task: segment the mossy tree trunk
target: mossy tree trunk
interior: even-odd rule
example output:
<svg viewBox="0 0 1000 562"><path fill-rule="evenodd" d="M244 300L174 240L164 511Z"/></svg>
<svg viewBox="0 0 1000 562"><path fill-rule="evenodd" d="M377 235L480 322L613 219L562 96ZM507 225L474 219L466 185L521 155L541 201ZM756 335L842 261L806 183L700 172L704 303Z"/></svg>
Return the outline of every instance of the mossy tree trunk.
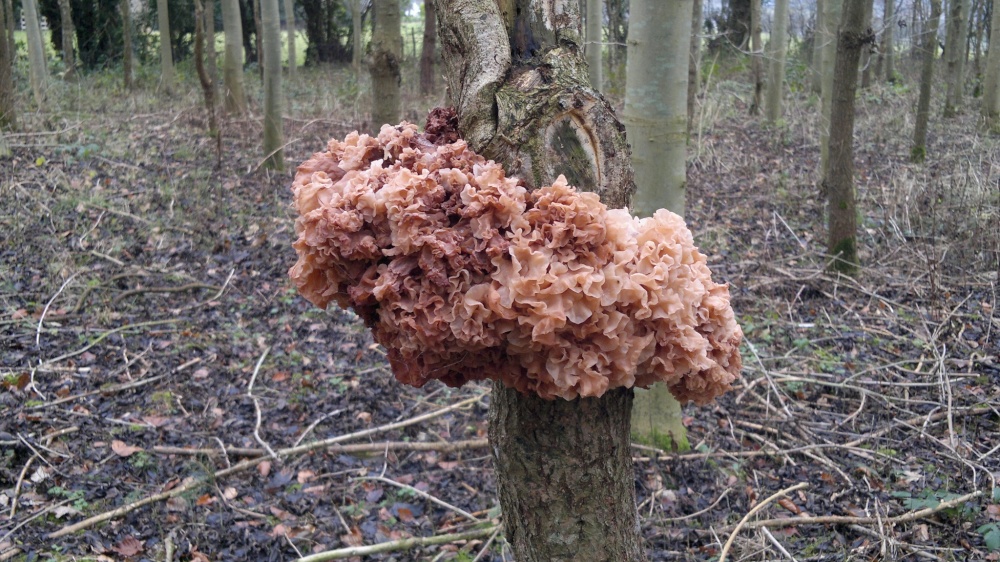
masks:
<svg viewBox="0 0 1000 562"><path fill-rule="evenodd" d="M880 56L884 57L884 65L883 65L885 81L889 83L894 83L896 79L894 62L895 58L894 30L897 24L895 13L895 0L884 0L884 29L883 45Z"/></svg>
<svg viewBox="0 0 1000 562"><path fill-rule="evenodd" d="M174 88L175 75L174 71L170 39L171 35L170 30L168 0L157 0L158 29L159 33L161 66L161 78L160 87L162 91L168 94L172 93Z"/></svg>
<svg viewBox="0 0 1000 562"><path fill-rule="evenodd" d="M697 99L700 88L701 76L701 62L703 10L703 0L693 0L692 8L691 34L687 97L687 131L689 135L694 125L697 108Z"/></svg>
<svg viewBox="0 0 1000 562"><path fill-rule="evenodd" d="M956 116L961 105L964 86L964 72L967 53L968 22L971 0L950 0L947 15L945 56L946 60L946 99L943 114L946 118Z"/></svg>
<svg viewBox="0 0 1000 562"><path fill-rule="evenodd" d="M122 17L123 62L123 86L126 91L132 90L133 85L133 60L134 58L132 40L132 22L130 0L120 0L120 9Z"/></svg>
<svg viewBox="0 0 1000 562"><path fill-rule="evenodd" d="M288 74L289 80L294 80L296 76L297 66L296 37L295 14L295 0L283 0L285 12L288 58Z"/></svg>
<svg viewBox="0 0 1000 562"><path fill-rule="evenodd" d="M420 63L420 91L422 95L429 95L435 92L435 64L437 36L435 6L434 0L424 0L424 24Z"/></svg>
<svg viewBox="0 0 1000 562"><path fill-rule="evenodd" d="M17 126L13 78L13 50L11 49L13 33L13 14L9 1L0 0L0 131L13 130Z"/></svg>
<svg viewBox="0 0 1000 562"><path fill-rule="evenodd" d="M278 0L261 0L261 17L264 76L264 121L263 144L266 167L280 171L284 169L282 115L282 74L280 56L281 46L280 23Z"/></svg>
<svg viewBox="0 0 1000 562"><path fill-rule="evenodd" d="M692 14L692 1L631 0L626 69L626 87L623 119L632 149L632 161L637 189L633 204L635 215L650 216L658 209L666 208L680 215L684 215L686 192L687 93L692 26L689 19L677 14ZM647 390L637 389L631 419L633 437L637 440L667 449L686 449L688 445L680 405L664 384L658 384Z"/></svg>
<svg viewBox="0 0 1000 562"><path fill-rule="evenodd" d="M603 86L603 59L602 55L603 45L603 0L586 0L586 45L585 50L591 83L596 90L601 91Z"/></svg>
<svg viewBox="0 0 1000 562"><path fill-rule="evenodd" d="M27 30L27 43L29 59L29 76L31 88L37 105L41 108L44 104L44 98L48 74L44 49L39 22L37 0L23 0L22 4Z"/></svg>
<svg viewBox="0 0 1000 562"><path fill-rule="evenodd" d="M370 72L372 81L372 118L371 129L376 133L383 124L396 124L400 118L400 96L402 55L401 12L399 0L374 0L374 29L372 39Z"/></svg>
<svg viewBox="0 0 1000 562"><path fill-rule="evenodd" d="M76 34L69 0L58 0L61 23L62 54L65 68L64 75L64 79L70 79L74 77L75 71L74 38Z"/></svg>
<svg viewBox="0 0 1000 562"><path fill-rule="evenodd" d="M782 116L782 103L785 75L785 65L787 49L787 30L789 21L788 12L788 0L775 0L774 17L771 36L769 44L769 56L770 70L767 85L767 92L765 104L765 113L767 121L773 125L778 123Z"/></svg>
<svg viewBox="0 0 1000 562"><path fill-rule="evenodd" d="M923 60L915 126L911 152L911 160L915 162L923 162L926 157L926 147L931 95L934 70L934 63L938 47L937 40L937 33L938 25L942 11L941 0L930 0L931 8L931 16L924 26L925 30Z"/></svg>
<svg viewBox="0 0 1000 562"><path fill-rule="evenodd" d="M471 148L499 162L533 188L550 183L560 172L581 189L594 191L611 207L625 207L634 188L624 130L610 105L592 88L584 59L578 0L438 0L438 15L450 96L459 113L459 128ZM565 561L645 561L639 534L629 442L629 424L632 390L616 389L599 398L546 401L495 384L490 406L490 437L506 537L518 562Z"/></svg>
<svg viewBox="0 0 1000 562"><path fill-rule="evenodd" d="M226 111L231 114L244 114L247 110L247 103L244 85L244 78L243 65L244 59L242 22L238 0L221 0L225 46L223 68L223 75L225 91L224 104Z"/></svg>
<svg viewBox="0 0 1000 562"><path fill-rule="evenodd" d="M821 162L820 177L825 177L829 162L829 137L831 125L831 116L833 93L835 64L837 56L837 31L841 20L842 6L844 0L823 0L824 11L823 20L822 47L821 53L822 91L821 123L820 130Z"/></svg>
<svg viewBox="0 0 1000 562"><path fill-rule="evenodd" d="M829 269L847 274L855 274L859 265L856 243L857 219L854 179L854 155L853 140L855 116L855 96L857 87L859 63L863 52L874 40L874 35L869 26L869 16L872 0L844 0L844 13L838 35L831 114L832 126L829 139L830 161L827 174L824 181L828 196L828 254L831 258Z"/></svg>
<svg viewBox="0 0 1000 562"><path fill-rule="evenodd" d="M995 130L1000 122L1000 3L999 1L992 11L985 77L983 87L983 95L981 111L985 127L989 130Z"/></svg>

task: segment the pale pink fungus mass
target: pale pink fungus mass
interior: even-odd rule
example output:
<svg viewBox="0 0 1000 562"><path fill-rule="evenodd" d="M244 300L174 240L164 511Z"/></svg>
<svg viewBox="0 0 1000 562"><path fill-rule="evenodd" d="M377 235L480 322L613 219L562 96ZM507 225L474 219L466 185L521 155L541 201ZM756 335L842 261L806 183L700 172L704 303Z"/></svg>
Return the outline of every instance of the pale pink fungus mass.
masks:
<svg viewBox="0 0 1000 562"><path fill-rule="evenodd" d="M397 380L418 387L435 378L453 387L475 379L498 379L508 386L546 399L600 396L609 389L665 383L681 402L707 403L730 388L742 369L739 349L742 333L730 305L729 286L713 282L705 258L693 244L692 235L679 216L663 209L650 218L635 218L624 209L609 210L594 193L576 191L561 175L553 184L528 192L517 178L506 177L501 166L470 151L462 139L418 132L417 127L405 122L397 126L384 125L377 137L353 132L343 140L330 140L326 152L317 153L299 167L292 188L299 217L296 222L298 260L288 273L302 295L323 309L331 302L357 311L387 352Z"/></svg>

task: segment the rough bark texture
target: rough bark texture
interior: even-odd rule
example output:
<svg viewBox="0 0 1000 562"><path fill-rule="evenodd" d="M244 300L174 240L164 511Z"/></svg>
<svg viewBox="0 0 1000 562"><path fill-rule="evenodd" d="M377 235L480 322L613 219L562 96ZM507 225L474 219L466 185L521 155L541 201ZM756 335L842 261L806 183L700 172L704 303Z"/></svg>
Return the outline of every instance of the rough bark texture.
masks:
<svg viewBox="0 0 1000 562"><path fill-rule="evenodd" d="M586 0L586 45L585 50L591 83L595 90L601 91L603 84L603 63L602 59L603 41L603 0Z"/></svg>
<svg viewBox="0 0 1000 562"><path fill-rule="evenodd" d="M37 4L36 0L24 0L23 5L25 24L27 28L27 41L29 60L29 75L31 88L38 108L44 105L44 97L47 79L47 70L44 49L39 22Z"/></svg>
<svg viewBox="0 0 1000 562"><path fill-rule="evenodd" d="M0 0L0 131L13 129L17 126L13 79L13 52L11 48L13 32L12 22L13 16L10 3Z"/></svg>
<svg viewBox="0 0 1000 562"><path fill-rule="evenodd" d="M774 17L772 32L769 45L769 52L770 68L765 106L765 114L768 122L775 124L782 118L782 102L785 74L785 65L787 49L788 7L788 0L775 0Z"/></svg>
<svg viewBox="0 0 1000 562"><path fill-rule="evenodd" d="M287 42L289 79L294 80L296 76L297 64L296 41L295 12L294 7L295 0L284 0Z"/></svg>
<svg viewBox="0 0 1000 562"><path fill-rule="evenodd" d="M435 90L435 61L437 36L435 6L434 0L424 0L424 25L420 65L420 90L422 95L431 95Z"/></svg>
<svg viewBox="0 0 1000 562"><path fill-rule="evenodd" d="M133 71L132 64L134 59L132 41L132 25L130 0L121 0L120 4L123 26L122 30L123 36L123 86L126 91L131 90L133 85Z"/></svg>
<svg viewBox="0 0 1000 562"><path fill-rule="evenodd" d="M964 69L967 56L966 44L969 14L971 0L950 0L947 19L946 42L945 52L946 62L946 99L943 113L945 117L955 116L960 108L964 86Z"/></svg>
<svg viewBox="0 0 1000 562"><path fill-rule="evenodd" d="M168 94L173 91L175 78L171 48L170 39L171 35L170 30L168 4L167 0L157 0L158 27L160 46L161 70L161 78L160 87L162 91Z"/></svg>
<svg viewBox="0 0 1000 562"><path fill-rule="evenodd" d="M983 97L981 110L985 127L990 130L995 129L1000 121L1000 8L1000 2L992 11L986 69L983 87Z"/></svg>
<svg viewBox="0 0 1000 562"><path fill-rule="evenodd" d="M820 134L821 154L821 164L820 177L826 177L829 161L829 136L831 125L831 117L835 64L837 56L837 31L840 24L843 0L824 0L824 14L823 19L824 25L822 37L823 46L821 51L822 57L822 108Z"/></svg>
<svg viewBox="0 0 1000 562"><path fill-rule="evenodd" d="M753 98L749 109L750 115L757 115L760 111L764 86L764 75L763 54L761 36L761 0L751 0L751 31L750 36L751 64L753 83Z"/></svg>
<svg viewBox="0 0 1000 562"><path fill-rule="evenodd" d="M281 48L280 23L278 0L262 0L261 9L264 73L264 122L263 145L265 157L264 166L280 171L284 169L282 118L282 80L280 54Z"/></svg>
<svg viewBox="0 0 1000 562"><path fill-rule="evenodd" d="M700 90L701 74L702 25L703 21L703 0L694 0L692 4L691 39L689 67L688 74L687 107L688 123L687 128L689 135L694 126L697 108L697 98Z"/></svg>
<svg viewBox="0 0 1000 562"><path fill-rule="evenodd" d="M546 184L563 172L579 187L597 192L609 207L625 207L634 188L624 130L609 104L593 90L583 59L578 0L438 0L438 15L451 102L459 110L459 128L473 149L502 163L510 173L523 177L531 188ZM549 402L521 395L497 383L491 399L490 434L506 536L519 562L566 561L640 561L645 559L638 532L631 460L628 450L631 389L614 390L600 398Z"/></svg>
<svg viewBox="0 0 1000 562"><path fill-rule="evenodd" d="M881 53L884 58L884 72L885 80L890 83L894 83L896 79L894 62L895 58L894 30L897 24L895 13L895 0L884 0L884 24L885 28Z"/></svg>
<svg viewBox="0 0 1000 562"><path fill-rule="evenodd" d="M395 124L399 121L400 111L400 92L402 53L401 14L399 0L374 0L374 28L371 47L372 59L370 66L373 99L372 106L372 122L370 128L377 133L382 124Z"/></svg>
<svg viewBox="0 0 1000 562"><path fill-rule="evenodd" d="M942 10L941 0L930 0L931 6L931 16L924 27L927 31L925 38L920 87L913 141L911 151L911 159L915 162L922 162L926 157L926 144L934 64L938 47L937 40L937 30Z"/></svg>
<svg viewBox="0 0 1000 562"><path fill-rule="evenodd" d="M247 112L247 104L243 81L243 64L244 58L242 37L243 33L238 0L221 0L225 46L223 68L223 76L225 88L225 110L231 114L241 114Z"/></svg>
<svg viewBox="0 0 1000 562"><path fill-rule="evenodd" d="M74 77L76 62L75 63L74 46L75 29L73 24L72 13L69 0L58 0L58 5L60 13L62 37L62 54L65 67L64 78L68 79Z"/></svg>
<svg viewBox="0 0 1000 562"><path fill-rule="evenodd" d="M835 89L832 102L831 121L833 125L829 137L830 163L825 181L828 198L828 253L831 257L829 269L853 275L859 269L856 242L856 207L854 189L854 159L853 140L855 113L855 96L857 87L859 62L862 53L874 40L874 35L868 24L869 6L873 0L845 0L843 19L838 35L837 54L834 76Z"/></svg>

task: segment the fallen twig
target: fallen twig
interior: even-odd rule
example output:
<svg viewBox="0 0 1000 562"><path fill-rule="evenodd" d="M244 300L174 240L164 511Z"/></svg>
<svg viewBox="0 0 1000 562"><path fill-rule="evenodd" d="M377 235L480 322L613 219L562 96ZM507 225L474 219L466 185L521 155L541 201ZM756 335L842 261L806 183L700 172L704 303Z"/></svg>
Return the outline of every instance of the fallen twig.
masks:
<svg viewBox="0 0 1000 562"><path fill-rule="evenodd" d="M782 497L794 491L800 490L809 487L808 483L802 482L790 487L779 491L773 494L750 510L733 529L720 554L719 562L724 562L733 543L740 529L744 527L752 516L777 499Z"/></svg>
<svg viewBox="0 0 1000 562"><path fill-rule="evenodd" d="M388 552L407 550L418 547L445 544L488 537L498 529L495 525L461 533L440 535L428 537L417 537L381 543L376 545L351 547L322 552L299 558L296 562L320 562Z"/></svg>
<svg viewBox="0 0 1000 562"><path fill-rule="evenodd" d="M326 447L327 452L348 454L357 453L393 451L422 451L451 452L469 449L478 449L488 447L488 439L476 439L453 442L409 442L395 441L345 445L335 445ZM160 454L195 455L215 456L223 453L219 448L194 448L163 446L154 446L150 451ZM265 450L254 448L226 447L225 454L249 457L258 457L267 454Z"/></svg>
<svg viewBox="0 0 1000 562"><path fill-rule="evenodd" d="M429 494L411 486L380 476L372 476L368 477L357 477L353 480L374 480L407 490L412 493L429 501L452 511L470 520L475 523L481 523L482 521L470 513L464 510L437 498Z"/></svg>

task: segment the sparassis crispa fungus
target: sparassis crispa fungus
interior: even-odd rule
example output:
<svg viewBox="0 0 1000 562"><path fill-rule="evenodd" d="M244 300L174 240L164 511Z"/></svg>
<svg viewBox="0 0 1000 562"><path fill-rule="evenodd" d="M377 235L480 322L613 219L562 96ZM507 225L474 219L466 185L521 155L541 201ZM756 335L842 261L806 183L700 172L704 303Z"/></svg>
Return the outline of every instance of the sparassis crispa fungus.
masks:
<svg viewBox="0 0 1000 562"><path fill-rule="evenodd" d="M419 387L434 378L454 387L474 379L498 379L524 393L534 393L546 399L599 396L612 387L648 386L662 380L680 401L708 402L727 390L742 368L738 349L742 334L730 306L728 287L712 281L708 267L681 218L663 209L650 218L633 218L626 209L608 210L595 194L577 191L562 178L531 193L497 164L470 151L464 141L431 125L425 135L406 122L396 126L384 125L377 137L353 132L300 165L294 183L298 261L288 273L302 295L323 309L331 302L355 309L387 351L395 376L401 382Z"/></svg>

